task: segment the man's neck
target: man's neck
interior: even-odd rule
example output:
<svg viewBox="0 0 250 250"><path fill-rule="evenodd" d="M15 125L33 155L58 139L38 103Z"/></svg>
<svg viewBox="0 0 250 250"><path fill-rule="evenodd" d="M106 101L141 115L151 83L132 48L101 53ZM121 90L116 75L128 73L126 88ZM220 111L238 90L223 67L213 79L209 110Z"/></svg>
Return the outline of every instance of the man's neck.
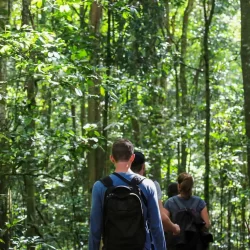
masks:
<svg viewBox="0 0 250 250"><path fill-rule="evenodd" d="M115 167L115 172L119 172L117 173L122 172L126 173L128 172L132 172L130 169L131 165L130 162L117 162L115 165L116 169Z"/></svg>

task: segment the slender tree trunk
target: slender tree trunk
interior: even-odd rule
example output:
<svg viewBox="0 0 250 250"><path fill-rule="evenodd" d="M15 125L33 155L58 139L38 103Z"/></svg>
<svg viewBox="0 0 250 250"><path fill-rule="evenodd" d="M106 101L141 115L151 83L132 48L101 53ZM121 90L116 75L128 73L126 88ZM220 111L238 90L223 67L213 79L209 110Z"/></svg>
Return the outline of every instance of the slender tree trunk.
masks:
<svg viewBox="0 0 250 250"><path fill-rule="evenodd" d="M31 152L30 153L28 157L27 156L25 167L25 171L28 175L24 175L25 193L25 198L27 210L27 227L26 236L28 237L32 237L37 236L38 230L38 228L36 224L36 219L35 196L35 185L33 177L29 175L33 170L32 165L35 153L32 144L33 141L32 138L34 136L35 130L34 109L36 105L35 97L36 93L35 89L34 80L32 76L31 77L31 78L27 80L26 84L27 84L28 109L28 112L32 120L28 126L27 127L27 131L29 131L29 139L26 146L27 146L26 150ZM35 249L35 245L31 243L27 245L27 250L33 250Z"/></svg>
<svg viewBox="0 0 250 250"><path fill-rule="evenodd" d="M75 193L77 196L78 186L81 182L81 180L82 176L80 174L78 170L77 163L78 162L77 155L74 144L73 143L71 152L73 159L73 164L72 162L74 177L75 186L73 190L75 190ZM71 104L71 109L72 125L72 129L74 132L74 142L76 139L77 130L76 121L76 106L73 104Z"/></svg>
<svg viewBox="0 0 250 250"><path fill-rule="evenodd" d="M51 120L52 108L51 91L51 90L46 88L44 91L45 91L46 95L47 110L45 111L46 113L46 118L47 130L49 131L51 128ZM50 160L50 147L48 142L48 145L46 147L46 156L44 162L45 169L49 170L48 169Z"/></svg>
<svg viewBox="0 0 250 250"><path fill-rule="evenodd" d="M104 161L103 162L104 174L107 175L109 171L108 166L108 130L104 129L106 128L108 124L109 110L109 84L108 84L110 79L111 73L111 63L112 65L111 59L112 61L111 54L111 31L112 7L110 2L108 2L108 21L107 19L108 24L107 37L106 57L106 58L107 78L105 92L104 106L103 115L103 129L102 134L105 140L103 147L104 153L103 152L103 157Z"/></svg>
<svg viewBox="0 0 250 250"><path fill-rule="evenodd" d="M203 0L204 19L205 25L204 38L203 42L204 50L205 80L205 87L206 109L206 121L205 142L205 165L204 186L204 194L205 200L207 204L208 210L209 208L209 185L210 165L210 128L211 130L210 119L211 116L210 111L210 100L211 96L210 87L210 60L209 39L209 35L213 14L214 14L215 0L211 0L211 4L208 4L206 0ZM209 11L208 10L208 5L210 6Z"/></svg>
<svg viewBox="0 0 250 250"><path fill-rule="evenodd" d="M181 98L182 110L182 126L186 129L188 112L187 107L187 89L186 70L185 59L186 55L187 45L187 35L189 20L189 16L192 10L194 2L194 0L189 0L186 8L184 12L182 31L181 42L181 56L180 73L179 80L180 78L180 83L182 94ZM182 136L181 149L181 164L179 169L178 170L179 173L184 172L186 171L187 159L187 140L185 131Z"/></svg>
<svg viewBox="0 0 250 250"><path fill-rule="evenodd" d="M8 220L8 202L7 204L8 198L8 181L7 176L3 175L9 172L8 167L4 159L0 159L0 212L1 210L0 219L0 229L5 231L6 227L6 223ZM5 97L1 99L0 104L0 133L4 135L7 131L6 108L5 104L6 88L6 76L4 72L5 72L5 63L3 59L0 59L0 91L1 89L0 95ZM8 232L1 234L0 237L3 241L4 242L0 242L0 249L8 249L9 241ZM1 155L5 155L1 151L3 151L7 149L8 145L5 139L1 137L0 142L0 150Z"/></svg>
<svg viewBox="0 0 250 250"><path fill-rule="evenodd" d="M30 0L22 0L22 25L29 25L30 23Z"/></svg>
<svg viewBox="0 0 250 250"><path fill-rule="evenodd" d="M228 249L229 250L233 249L231 247L231 239L232 223L232 207L231 202L230 202L232 197L231 196L231 188L228 193L228 206L227 217L228 225L227 229L228 228L227 232L228 246L227 245Z"/></svg>
<svg viewBox="0 0 250 250"><path fill-rule="evenodd" d="M10 233L5 226L8 221L9 212L9 199L8 194L9 182L7 176L3 174L9 173L10 168L4 158L5 157L0 157L0 212L1 210L0 217L0 229L2 230L0 236L1 241L0 244L0 249L9 249ZM0 133L4 135L8 130L6 115L6 99L7 89L6 60L0 57L0 97L1 95L0 102ZM9 9L9 5L7 0L0 0L0 32L3 32L5 30L5 26L8 22L9 14L10 10ZM8 149L8 143L5 138L0 138L0 156L5 156L4 151Z"/></svg>
<svg viewBox="0 0 250 250"><path fill-rule="evenodd" d="M32 75L28 76L25 84L27 91L27 106L28 112L27 112L32 119L30 123L28 124L26 129L29 133L29 140L27 141L26 150L31 152L27 158L24 171L29 175L24 175L25 193L25 198L27 210L27 227L26 236L31 238L38 235L38 228L36 224L36 219L35 196L35 186L34 179L29 174L32 173L33 169L32 165L34 157L34 151L32 143L32 138L35 132L35 126L34 113L36 105L36 99L35 101L36 96L37 88L36 84ZM30 9L30 0L22 0L22 25L29 25L31 20ZM27 250L35 250L35 243L28 243ZM30 58L35 57L31 53Z"/></svg>
<svg viewBox="0 0 250 250"><path fill-rule="evenodd" d="M178 74L178 70L177 63L174 63L175 79L175 83L176 99L176 114L179 119L180 115L180 96L179 98L180 92L180 86ZM177 163L178 173L182 172L181 171L181 144L178 140L177 145L177 157L178 165Z"/></svg>
<svg viewBox="0 0 250 250"><path fill-rule="evenodd" d="M166 16L164 20L164 27L166 28L167 32L167 38L169 39L171 37L170 30L170 25L169 14L170 10L169 5L169 0L165 0L165 2L164 7L165 5Z"/></svg>
<svg viewBox="0 0 250 250"><path fill-rule="evenodd" d="M79 187L84 185L83 184L83 177L80 173L79 169L78 168L78 162L77 153L75 149L74 143L73 142L72 147L71 154L73 158L72 166L73 168L74 177L71 188L72 202L73 222L71 225L72 229L71 230L76 233L74 233L74 249L78 249L77 247L80 241L78 232L76 228L76 223L81 223L82 219L82 218L78 215L80 211L79 207L77 203L79 202L78 199L74 199L78 196L79 192ZM72 129L74 132L74 142L76 139L77 132L76 113L76 106L73 104L71 104L71 109L72 125Z"/></svg>
<svg viewBox="0 0 250 250"><path fill-rule="evenodd" d="M244 97L244 104L245 122L246 136L247 142L246 147L247 145L247 156L248 178L248 185L250 188L250 2L246 0L242 0L240 1L241 7L241 50L242 72L243 77Z"/></svg>
<svg viewBox="0 0 250 250"><path fill-rule="evenodd" d="M98 72L94 72L96 77L93 81L93 85L88 87L88 92L89 96L88 101L88 122L93 124L97 124L100 120L100 102L99 98L100 94L100 81L99 77ZM96 39L93 43L93 47L96 53L91 59L91 63L94 65L98 65L99 61L99 57L98 52L100 49L100 43L99 38L100 34L99 31L102 14L102 7L96 0L91 4L90 17L90 31ZM88 154L88 158L89 180L89 190L97 179L101 177L102 173L102 168L101 164L103 164L102 158L103 152L99 149L92 149Z"/></svg>
<svg viewBox="0 0 250 250"><path fill-rule="evenodd" d="M83 125L84 126L86 122L86 106L85 108L86 100L86 91L84 83L84 80L81 85L82 97L80 101L80 113L81 131L82 135L84 135ZM80 7L80 28L82 33L84 32L85 22L84 20L85 16L85 8L84 1L83 1ZM84 39L83 37L82 39Z"/></svg>
<svg viewBox="0 0 250 250"><path fill-rule="evenodd" d="M84 130L83 128L86 122L86 114L85 101L86 103L85 97L85 93L84 93L82 98L81 99L80 107L81 111L80 121L81 123L81 132L83 136L84 134Z"/></svg>
<svg viewBox="0 0 250 250"><path fill-rule="evenodd" d="M165 190L167 190L169 183L170 185L170 181L171 167L171 159L170 155L168 155L167 164L167 172L165 180L166 180L165 184L166 184Z"/></svg>
<svg viewBox="0 0 250 250"><path fill-rule="evenodd" d="M46 0L42 0L41 15L40 23L41 25L45 25L46 23L46 13L45 8Z"/></svg>
<svg viewBox="0 0 250 250"><path fill-rule="evenodd" d="M246 200L244 197L241 202L241 230L240 235L241 243L240 250L244 250L247 249L246 246L246 230L245 226L246 216ZM248 244L249 246L249 243Z"/></svg>

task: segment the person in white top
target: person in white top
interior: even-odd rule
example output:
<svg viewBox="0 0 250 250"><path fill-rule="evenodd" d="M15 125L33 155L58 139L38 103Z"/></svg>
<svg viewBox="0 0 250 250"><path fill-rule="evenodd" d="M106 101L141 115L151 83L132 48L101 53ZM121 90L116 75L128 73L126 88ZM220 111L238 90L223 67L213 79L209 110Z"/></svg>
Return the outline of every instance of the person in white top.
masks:
<svg viewBox="0 0 250 250"><path fill-rule="evenodd" d="M174 233L175 235L180 233L180 229L179 225L172 223L168 215L166 210L163 206L162 201L162 194L160 186L158 182L156 181L154 181L154 183L156 187L158 200L159 208L163 225L164 231L170 231ZM134 152L135 156L135 158L133 162L132 161L131 170L134 172L144 176L146 171L145 166L145 157L143 153L139 152Z"/></svg>

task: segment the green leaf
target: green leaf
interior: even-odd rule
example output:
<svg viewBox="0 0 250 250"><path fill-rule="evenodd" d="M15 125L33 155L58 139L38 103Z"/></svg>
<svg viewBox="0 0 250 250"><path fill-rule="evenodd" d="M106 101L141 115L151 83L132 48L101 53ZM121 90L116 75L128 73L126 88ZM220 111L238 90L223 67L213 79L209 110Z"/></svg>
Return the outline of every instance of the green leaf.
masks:
<svg viewBox="0 0 250 250"><path fill-rule="evenodd" d="M81 90L77 88L75 88L75 91L78 96L83 96L83 94Z"/></svg>
<svg viewBox="0 0 250 250"><path fill-rule="evenodd" d="M100 92L101 96L105 96L105 90L101 85L100 90Z"/></svg>
<svg viewBox="0 0 250 250"><path fill-rule="evenodd" d="M63 155L63 157L66 161L70 161L70 159L68 155Z"/></svg>
<svg viewBox="0 0 250 250"><path fill-rule="evenodd" d="M69 12L70 10L70 9L69 5L61 5L59 8L60 12Z"/></svg>
<svg viewBox="0 0 250 250"><path fill-rule="evenodd" d="M94 131L94 134L99 137L100 135L101 134L97 131Z"/></svg>
<svg viewBox="0 0 250 250"><path fill-rule="evenodd" d="M79 58L87 57L87 54L86 50L80 50L78 54L79 56Z"/></svg>
<svg viewBox="0 0 250 250"><path fill-rule="evenodd" d="M37 3L36 4L38 8L41 8L43 4L43 1L41 0L37 0Z"/></svg>

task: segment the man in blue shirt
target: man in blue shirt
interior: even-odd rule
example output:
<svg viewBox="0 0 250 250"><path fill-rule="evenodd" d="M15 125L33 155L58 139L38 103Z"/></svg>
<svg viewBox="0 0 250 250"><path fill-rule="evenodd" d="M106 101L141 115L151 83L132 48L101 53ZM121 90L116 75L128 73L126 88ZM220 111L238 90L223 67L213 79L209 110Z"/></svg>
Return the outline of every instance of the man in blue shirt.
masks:
<svg viewBox="0 0 250 250"><path fill-rule="evenodd" d="M144 250L151 250L151 237L154 244L154 250L165 250L166 248L161 218L158 203L156 189L154 184L150 179L145 178L139 185L140 188L147 200L147 206L143 203L142 203L144 214L143 212L144 217L146 234L146 239L144 247ZM99 250L102 235L103 221L103 211L104 197L106 188L100 181L96 181L93 187L92 194L92 203L90 219L89 249L90 250ZM118 173L129 181L131 181L137 174L136 174L130 170L131 165L135 157L133 144L129 141L125 139L120 139L113 143L112 150L112 154L109 159L114 163L115 167L115 172ZM110 176L113 182L113 186L124 185L128 185L115 175L111 174ZM148 223L150 227L151 236L149 232Z"/></svg>

